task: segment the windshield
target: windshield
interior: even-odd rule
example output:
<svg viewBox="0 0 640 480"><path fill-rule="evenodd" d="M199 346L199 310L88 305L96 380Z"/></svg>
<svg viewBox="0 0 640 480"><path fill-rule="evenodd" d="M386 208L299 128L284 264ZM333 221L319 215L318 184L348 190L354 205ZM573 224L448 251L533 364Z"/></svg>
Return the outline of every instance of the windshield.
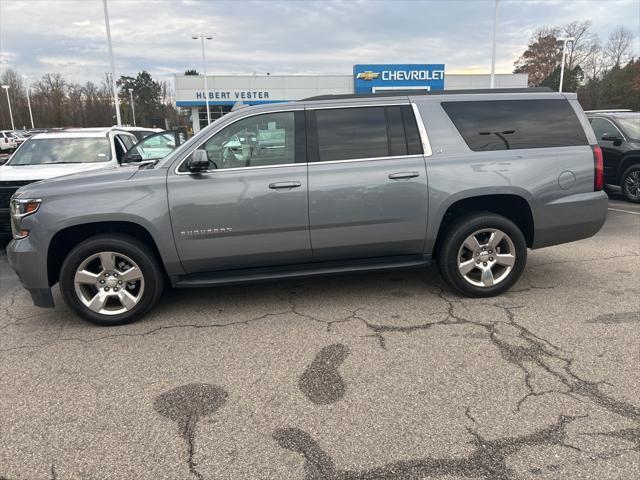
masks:
<svg viewBox="0 0 640 480"><path fill-rule="evenodd" d="M45 138L41 139L33 138L26 141L14 154L7 165L17 166L22 165L45 165L56 164L108 162L111 158L111 150L108 138L62 138Z"/></svg>
<svg viewBox="0 0 640 480"><path fill-rule="evenodd" d="M635 116L616 117L616 119L626 134L630 137L636 139L640 139L640 115Z"/></svg>

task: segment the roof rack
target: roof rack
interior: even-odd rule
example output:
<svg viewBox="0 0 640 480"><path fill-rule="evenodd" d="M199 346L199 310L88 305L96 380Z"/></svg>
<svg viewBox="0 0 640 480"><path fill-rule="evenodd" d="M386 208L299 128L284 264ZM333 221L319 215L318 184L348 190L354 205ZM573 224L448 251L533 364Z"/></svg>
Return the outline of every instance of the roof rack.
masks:
<svg viewBox="0 0 640 480"><path fill-rule="evenodd" d="M322 95L306 98L299 101L333 100L360 98L404 96L438 95L467 94L481 94L504 93L551 93L556 91L548 87L531 87L527 88L505 88L483 89L471 89L432 91L400 90L390 90L372 93L362 94L348 94Z"/></svg>
<svg viewBox="0 0 640 480"><path fill-rule="evenodd" d="M586 113L623 113L632 112L632 110L630 109L602 109L598 110L588 110L584 112Z"/></svg>

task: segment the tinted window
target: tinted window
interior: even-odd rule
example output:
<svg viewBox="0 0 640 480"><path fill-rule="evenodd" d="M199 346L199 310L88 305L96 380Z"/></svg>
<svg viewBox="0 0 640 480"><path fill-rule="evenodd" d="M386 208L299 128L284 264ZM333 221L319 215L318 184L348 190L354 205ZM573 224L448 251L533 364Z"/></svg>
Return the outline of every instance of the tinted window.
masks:
<svg viewBox="0 0 640 480"><path fill-rule="evenodd" d="M207 153L212 169L220 169L288 164L295 163L296 156L295 147L295 119L294 112L281 112L252 116L235 122L217 133L202 146Z"/></svg>
<svg viewBox="0 0 640 480"><path fill-rule="evenodd" d="M575 113L568 102L564 100L500 100L490 101L443 102L442 106L460 133L471 150L478 151L573 146L588 144L585 134Z"/></svg>
<svg viewBox="0 0 640 480"><path fill-rule="evenodd" d="M74 163L85 163L106 162L111 159L111 151L109 139L105 137L87 138L61 138L30 139L24 143L22 147L16 151L9 163L13 165L32 165Z"/></svg>
<svg viewBox="0 0 640 480"><path fill-rule="evenodd" d="M602 118L591 118L590 121L595 134L598 141L600 141L605 134L609 136L614 135L619 135L618 130L609 120Z"/></svg>
<svg viewBox="0 0 640 480"><path fill-rule="evenodd" d="M409 155L423 154L422 144L415 116L411 106L409 105L403 105L401 109L404 127L405 129L408 152Z"/></svg>
<svg viewBox="0 0 640 480"><path fill-rule="evenodd" d="M387 125L384 107L362 107L360 108L325 109L315 111L316 120L319 161L328 161L389 156L389 144L387 136Z"/></svg>

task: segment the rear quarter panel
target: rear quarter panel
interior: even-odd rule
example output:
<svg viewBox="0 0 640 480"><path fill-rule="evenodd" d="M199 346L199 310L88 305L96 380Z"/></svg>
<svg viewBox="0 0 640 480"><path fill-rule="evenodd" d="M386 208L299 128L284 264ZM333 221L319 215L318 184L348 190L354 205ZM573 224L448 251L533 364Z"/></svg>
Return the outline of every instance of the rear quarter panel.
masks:
<svg viewBox="0 0 640 480"><path fill-rule="evenodd" d="M589 145L580 146L475 152L470 149L440 104L440 100L428 98L417 104L424 122L434 155L426 158L429 187L429 218L425 250L428 254L432 252L444 214L450 206L459 200L484 195L507 194L518 195L527 201L531 209L534 222L533 248L579 239L591 235L600 228L606 216L606 203L602 211L604 193L593 191L594 165L592 150ZM578 116L590 142L595 139L586 118L583 113ZM527 98L539 94L527 94ZM461 95L460 99L471 99ZM474 100L482 100L475 95Z"/></svg>

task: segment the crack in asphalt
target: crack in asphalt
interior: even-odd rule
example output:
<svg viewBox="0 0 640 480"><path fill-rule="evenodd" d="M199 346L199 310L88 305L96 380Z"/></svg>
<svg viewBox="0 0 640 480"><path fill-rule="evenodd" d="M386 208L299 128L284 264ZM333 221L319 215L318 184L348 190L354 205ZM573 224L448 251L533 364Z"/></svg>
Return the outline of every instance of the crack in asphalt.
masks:
<svg viewBox="0 0 640 480"><path fill-rule="evenodd" d="M447 316L444 320L425 323L420 325L402 326L373 324L362 318L358 317L373 334L381 348L386 349L385 333L410 333L421 330L426 330L439 326L469 324L485 330L491 343L495 346L503 359L521 370L528 393L517 402L515 411L520 411L523 404L532 397L555 393L585 398L611 412L635 421L640 421L640 407L612 397L601 391L600 387L608 382L603 381L593 382L583 379L572 370L573 360L569 353L516 322L514 310L525 307L519 306L507 306L497 303L490 304L504 311L507 317L507 321L498 320L489 322L468 319L456 314L454 301L450 300L440 290L439 297L448 304ZM556 380L564 388L537 391L531 383L537 372L531 367L536 367Z"/></svg>
<svg viewBox="0 0 640 480"><path fill-rule="evenodd" d="M429 477L456 476L467 478L483 478L493 480L515 480L515 472L507 466L507 458L526 447L545 446L559 446L578 451L582 451L567 442L567 426L579 417L561 415L554 424L531 433L513 437L504 437L491 440L484 438L475 430L469 429L469 433L472 437L473 453L463 458L431 457L393 462L386 465L365 470L339 470L328 453L306 432L297 428L279 428L274 431L273 437L280 447L301 455L304 460L305 480L405 480Z"/></svg>
<svg viewBox="0 0 640 480"><path fill-rule="evenodd" d="M586 433L582 433L582 435L597 436L602 436L619 439L629 442L634 444L634 447L630 449L623 449L620 451L631 451L635 450L640 452L640 427L633 427L629 428L625 428L613 431L601 432Z"/></svg>
<svg viewBox="0 0 640 480"><path fill-rule="evenodd" d="M195 436L197 428L197 424L201 417L208 416L218 411L226 402L228 395L223 388L215 385L194 383L177 387L158 396L154 402L154 409L160 414L176 422L180 436L184 439L187 445L187 463L190 473L200 480L205 477L196 469L197 465L194 459L195 447Z"/></svg>

